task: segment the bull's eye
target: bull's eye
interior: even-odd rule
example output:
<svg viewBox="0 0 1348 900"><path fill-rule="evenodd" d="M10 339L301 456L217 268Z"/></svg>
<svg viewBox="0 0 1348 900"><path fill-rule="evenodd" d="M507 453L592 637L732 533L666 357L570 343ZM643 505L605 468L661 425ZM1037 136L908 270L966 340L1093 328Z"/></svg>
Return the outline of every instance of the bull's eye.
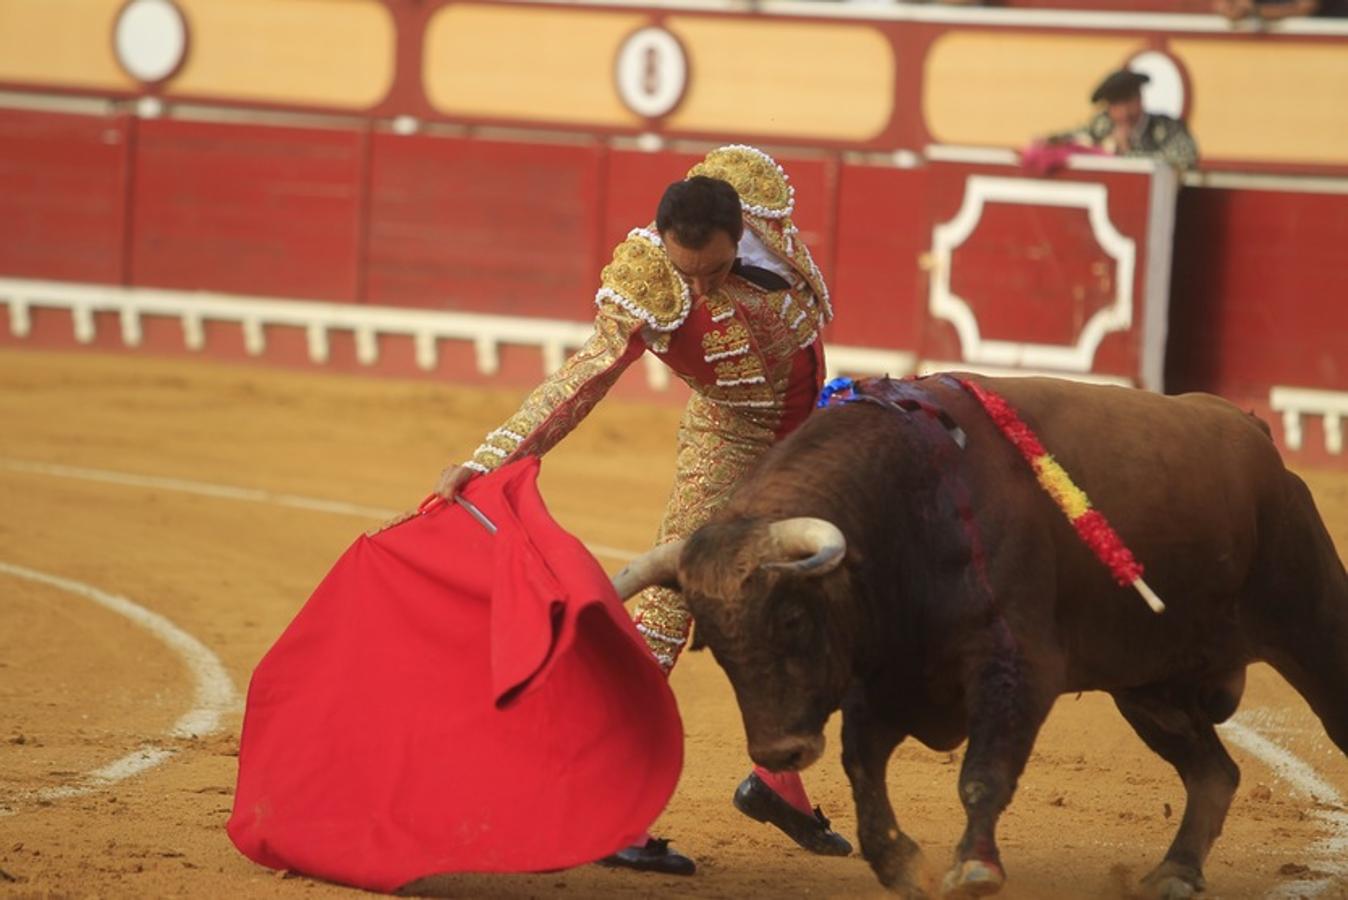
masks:
<svg viewBox="0 0 1348 900"><path fill-rule="evenodd" d="M808 611L802 604L795 602L786 602L778 609L775 617L774 628L780 639L794 650L808 649L813 631L813 623Z"/></svg>

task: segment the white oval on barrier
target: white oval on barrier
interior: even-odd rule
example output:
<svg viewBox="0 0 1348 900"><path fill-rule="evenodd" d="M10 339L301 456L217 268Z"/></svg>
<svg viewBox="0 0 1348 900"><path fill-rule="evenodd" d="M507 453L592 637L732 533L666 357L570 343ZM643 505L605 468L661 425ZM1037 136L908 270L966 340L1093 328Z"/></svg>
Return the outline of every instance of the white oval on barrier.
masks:
<svg viewBox="0 0 1348 900"><path fill-rule="evenodd" d="M1150 113L1158 113L1182 119L1186 106L1185 80L1176 61L1166 53L1158 51L1146 51L1130 58L1127 67L1131 70L1148 75L1151 80L1141 87L1143 108Z"/></svg>
<svg viewBox="0 0 1348 900"><path fill-rule="evenodd" d="M127 73L141 82L150 83L162 81L174 73L182 63L187 49L187 25L182 13L171 0L130 0L121 11L115 24L114 45L118 60Z"/></svg>
<svg viewBox="0 0 1348 900"><path fill-rule="evenodd" d="M615 82L620 98L635 113L646 118L656 118L666 115L676 107L683 97L688 82L688 62L683 46L673 34L659 26L648 26L640 29L628 36L620 47L615 64Z"/></svg>

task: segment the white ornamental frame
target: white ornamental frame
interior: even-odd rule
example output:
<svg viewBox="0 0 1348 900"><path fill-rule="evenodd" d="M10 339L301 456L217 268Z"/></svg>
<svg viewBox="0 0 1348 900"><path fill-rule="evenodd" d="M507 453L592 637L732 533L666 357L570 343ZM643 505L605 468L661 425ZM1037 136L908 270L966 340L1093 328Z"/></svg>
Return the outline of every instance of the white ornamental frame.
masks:
<svg viewBox="0 0 1348 900"><path fill-rule="evenodd" d="M963 361L973 365L1089 374L1099 345L1108 334L1128 330L1134 322L1133 294L1136 259L1136 241L1120 233L1108 217L1108 191L1104 184L971 175L967 180L962 206L951 220L933 227L932 273L928 309L933 316L951 323L959 336ZM1114 303L1090 316L1072 345L1042 344L984 339L974 309L951 289L952 253L973 234L988 203L1084 208L1096 240L1117 265ZM1152 258L1147 279L1148 326L1167 306L1169 252L1164 260ZM1159 391L1165 326L1161 317L1159 338L1154 332L1145 337L1142 386ZM1157 209L1158 199L1164 206L1165 185L1153 185L1149 225L1161 224L1173 229L1173 179L1158 171L1152 177L1169 185L1169 209ZM1157 249L1156 235L1147 234L1153 254ZM1154 301L1160 309L1149 309Z"/></svg>

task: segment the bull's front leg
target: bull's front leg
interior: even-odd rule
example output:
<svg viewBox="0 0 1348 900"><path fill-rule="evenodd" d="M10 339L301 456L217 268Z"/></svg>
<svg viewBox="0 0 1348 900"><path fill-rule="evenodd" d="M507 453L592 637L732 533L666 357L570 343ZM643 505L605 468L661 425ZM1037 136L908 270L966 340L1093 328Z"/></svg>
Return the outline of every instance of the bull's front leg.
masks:
<svg viewBox="0 0 1348 900"><path fill-rule="evenodd" d="M932 882L919 846L899 829L886 786L887 763L894 750L905 736L901 729L876 717L858 690L844 702L842 729L843 763L851 785L857 813L858 833L862 853L884 886L906 898L926 898Z"/></svg>
<svg viewBox="0 0 1348 900"><path fill-rule="evenodd" d="M1057 692L1041 688L1008 641L998 645L993 656L977 668L968 690L968 743L959 778L959 794L967 816L967 827L956 850L955 864L942 881L942 894L948 898L979 897L999 891L1006 880L995 837L998 818L1010 801L1033 746L1034 740Z"/></svg>

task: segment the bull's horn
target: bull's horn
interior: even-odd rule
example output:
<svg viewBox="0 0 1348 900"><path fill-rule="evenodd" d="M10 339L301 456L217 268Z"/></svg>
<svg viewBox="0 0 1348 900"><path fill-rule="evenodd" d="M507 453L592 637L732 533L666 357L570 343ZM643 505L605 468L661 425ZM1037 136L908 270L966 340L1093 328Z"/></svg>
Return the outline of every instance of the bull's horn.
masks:
<svg viewBox="0 0 1348 900"><path fill-rule="evenodd" d="M842 561L846 550L846 539L839 528L827 520L808 517L798 517L774 522L769 527L769 533L778 549L786 559L763 564L763 568L806 576L819 576L831 571Z"/></svg>
<svg viewBox="0 0 1348 900"><path fill-rule="evenodd" d="M684 541L680 540L658 546L633 560L613 577L613 585L621 599L626 600L645 588L655 585L667 585L677 577L677 565Z"/></svg>

